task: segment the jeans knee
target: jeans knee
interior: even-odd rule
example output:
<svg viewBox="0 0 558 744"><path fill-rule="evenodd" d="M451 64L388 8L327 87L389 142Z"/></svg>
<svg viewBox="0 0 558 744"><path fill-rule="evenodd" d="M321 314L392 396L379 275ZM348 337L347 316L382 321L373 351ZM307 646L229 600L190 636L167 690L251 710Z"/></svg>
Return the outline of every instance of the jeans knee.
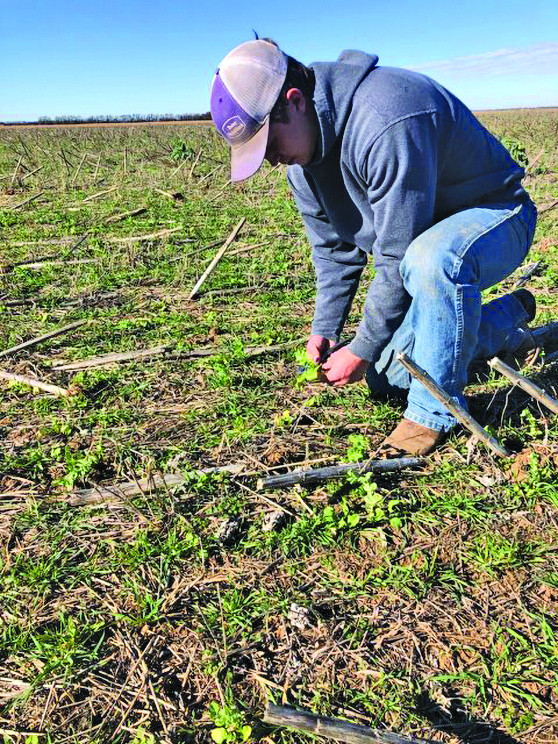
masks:
<svg viewBox="0 0 558 744"><path fill-rule="evenodd" d="M400 272L405 288L412 297L418 293L430 295L439 295L440 285L448 275L451 269L447 253L425 236L421 235L410 244L401 263Z"/></svg>

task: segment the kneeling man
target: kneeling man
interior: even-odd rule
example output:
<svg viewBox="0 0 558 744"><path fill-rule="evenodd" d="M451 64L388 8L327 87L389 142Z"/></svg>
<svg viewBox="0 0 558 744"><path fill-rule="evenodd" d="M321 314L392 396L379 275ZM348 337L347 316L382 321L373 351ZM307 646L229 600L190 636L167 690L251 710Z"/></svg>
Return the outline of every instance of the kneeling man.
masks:
<svg viewBox="0 0 558 744"><path fill-rule="evenodd" d="M314 319L306 353L314 362L323 361L322 371L331 385L341 386L365 377L374 396L407 395L405 416L385 442L386 454L427 454L456 423L452 415L394 359L397 351L405 352L462 406L470 362L522 346L529 333L524 324L535 315L534 298L527 290L518 290L482 306L481 291L501 281L522 263L532 241L537 211L521 184L524 172L498 140L483 127L468 108L445 88L422 74L379 65L377 56L358 51L344 51L335 62L318 62L308 67L285 54L273 41L257 39L237 46L222 61L212 82L211 109L216 128L232 147L232 180L243 180L254 174L264 161L286 164L288 180L312 245L317 287ZM357 333L351 342L328 356L327 351L338 342L368 257L373 258L374 270Z"/></svg>

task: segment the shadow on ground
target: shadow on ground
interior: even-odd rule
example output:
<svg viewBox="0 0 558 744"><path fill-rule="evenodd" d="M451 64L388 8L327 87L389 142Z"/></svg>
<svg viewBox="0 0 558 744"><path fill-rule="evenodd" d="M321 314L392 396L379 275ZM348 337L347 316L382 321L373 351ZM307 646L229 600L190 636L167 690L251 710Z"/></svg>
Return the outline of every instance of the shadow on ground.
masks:
<svg viewBox="0 0 558 744"><path fill-rule="evenodd" d="M505 423L514 427L522 427L521 414L528 406L536 417L542 416L546 417L554 415L550 410L510 382L497 390L475 392L469 396L468 401L471 414L484 426L500 426ZM558 399L558 360L540 369L523 369L521 373L553 397ZM481 384L488 379L489 368L487 364L484 369L479 365L475 370L475 384Z"/></svg>
<svg viewBox="0 0 558 744"><path fill-rule="evenodd" d="M518 740L498 728L492 724L469 715L466 711L466 703L456 695L454 691L450 689L445 691L448 701L447 708L432 699L427 691L422 692L417 699L417 713L428 720L434 729L450 734L459 739L462 744L479 744L483 743L496 744L521 744Z"/></svg>

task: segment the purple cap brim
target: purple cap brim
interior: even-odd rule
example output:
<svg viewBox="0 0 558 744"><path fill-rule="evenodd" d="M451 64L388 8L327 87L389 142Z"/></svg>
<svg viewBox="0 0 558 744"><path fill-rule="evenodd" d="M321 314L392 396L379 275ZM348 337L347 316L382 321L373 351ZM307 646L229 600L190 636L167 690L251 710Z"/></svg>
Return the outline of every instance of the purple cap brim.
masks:
<svg viewBox="0 0 558 744"><path fill-rule="evenodd" d="M238 146L233 146L231 150L231 180L236 182L244 180L255 174L263 163L267 147L269 128L269 120L268 118L253 137L243 144Z"/></svg>

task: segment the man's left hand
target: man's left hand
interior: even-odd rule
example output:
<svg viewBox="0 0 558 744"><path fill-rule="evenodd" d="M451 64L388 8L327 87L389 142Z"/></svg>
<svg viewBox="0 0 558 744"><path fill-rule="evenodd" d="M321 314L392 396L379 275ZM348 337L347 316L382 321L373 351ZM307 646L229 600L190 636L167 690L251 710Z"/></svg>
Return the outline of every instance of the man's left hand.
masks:
<svg viewBox="0 0 558 744"><path fill-rule="evenodd" d="M341 386L358 381L364 377L369 364L369 362L355 355L346 347L342 347L331 355L321 366L321 377L330 384L334 386Z"/></svg>

